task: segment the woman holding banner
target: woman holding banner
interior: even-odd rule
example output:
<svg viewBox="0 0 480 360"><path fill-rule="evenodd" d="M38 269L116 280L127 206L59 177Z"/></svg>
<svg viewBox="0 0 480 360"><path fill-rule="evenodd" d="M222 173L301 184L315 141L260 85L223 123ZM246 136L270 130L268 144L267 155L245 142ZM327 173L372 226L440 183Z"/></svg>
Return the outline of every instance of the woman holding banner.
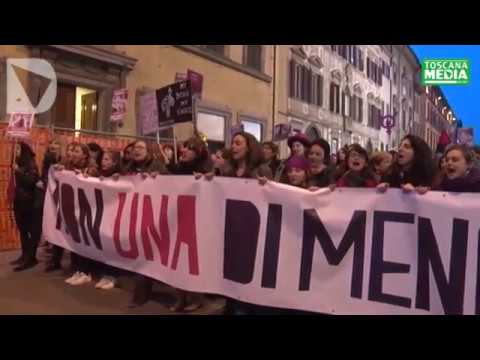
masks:
<svg viewBox="0 0 480 360"><path fill-rule="evenodd" d="M264 185L268 179L272 179L272 174L270 169L264 162L263 149L254 136L245 132L237 132L233 138L231 148L231 158L226 163L221 173L221 176L236 178L241 178L258 179L260 184ZM227 299L226 314L232 315L251 314L263 313L265 308L256 305L248 304L232 299ZM206 176L207 180L210 177Z"/></svg>
<svg viewBox="0 0 480 360"><path fill-rule="evenodd" d="M150 175L150 176L155 177L160 174L169 174L163 162L159 159L155 159L152 152L148 147L145 141L138 140L133 144L132 160L128 166L124 170L125 173L130 174L140 174L145 178ZM129 308L133 308L141 306L147 302L151 295L153 284L153 280L137 273L135 280L135 287L133 297L128 306Z"/></svg>
<svg viewBox="0 0 480 360"><path fill-rule="evenodd" d="M33 267L37 264L36 253L38 244L40 240L42 226L41 207L42 201L41 194L36 189L36 185L39 179L39 174L37 166L35 162L35 154L28 144L21 142L15 145L15 160L13 166L13 173L15 177L14 211L15 219L20 235L22 253L20 257L10 264L18 266L13 269L16 272L25 270Z"/></svg>
<svg viewBox="0 0 480 360"><path fill-rule="evenodd" d="M346 167L346 171L336 183L336 187L347 187L370 188L374 188L378 185L375 175L369 166L367 151L358 144L353 144L348 149L345 161Z"/></svg>
<svg viewBox="0 0 480 360"><path fill-rule="evenodd" d="M281 163L282 162L278 159L279 151L278 147L275 143L271 142L264 142L263 145L264 155L265 159L265 163L270 167L272 174L275 174Z"/></svg>
<svg viewBox="0 0 480 360"><path fill-rule="evenodd" d="M440 184L434 190L452 192L463 192L476 193L480 192L480 169L474 167L475 155L469 147L464 145L454 145L448 148L444 156L445 158L445 174Z"/></svg>
<svg viewBox="0 0 480 360"><path fill-rule="evenodd" d="M121 156L120 152L112 150L106 150L102 155L100 172L99 173L101 181L106 178L110 178L117 180L122 172L121 165ZM118 269L112 266L108 265L104 263L97 263L98 274L101 278L95 286L98 289L106 290L110 290L114 288L116 284L116 278L118 274Z"/></svg>
<svg viewBox="0 0 480 360"><path fill-rule="evenodd" d="M45 272L51 272L56 271L61 269L61 263L63 256L65 250L61 247L53 244L52 251L52 255L46 267ZM52 164L54 170L72 169L72 164L73 152L75 148L80 143L74 142L67 144L65 155L58 163ZM45 176L45 173L42 173L42 176ZM48 177L48 172L46 176Z"/></svg>
<svg viewBox="0 0 480 360"><path fill-rule="evenodd" d="M395 161L389 174L385 176L382 183L378 186L379 191L384 192L388 187L401 188L406 192L416 191L420 193L426 192L432 185L434 179L435 171L432 152L427 143L419 137L412 135L407 135L401 141L396 161Z"/></svg>
<svg viewBox="0 0 480 360"><path fill-rule="evenodd" d="M192 137L183 143L182 151L178 164L172 168L174 175L194 175L195 179L199 179L205 174L211 174L213 171L213 164L209 157L209 155L206 143L200 137ZM181 311L190 312L194 311L203 306L203 298L202 294L194 293L181 290L177 290L178 294L178 299L175 305L169 309L173 312L177 312Z"/></svg>
<svg viewBox="0 0 480 360"><path fill-rule="evenodd" d="M285 182L287 177L286 172L286 163L291 157L296 156L301 156L306 157L308 153L310 146L310 142L306 136L299 133L295 135L288 138L287 142L291 152L289 158L282 163L278 168L276 174L273 174L275 178L275 181L281 182Z"/></svg>
<svg viewBox="0 0 480 360"><path fill-rule="evenodd" d="M92 281L92 273L95 268L96 262L72 252L71 255L71 263L74 273L72 276L65 280L66 283L75 286L82 285ZM96 176L96 169L90 168L90 151L88 146L84 144L75 144L69 158L69 161L65 167L66 170L74 171L77 174L83 174L92 176ZM57 171L61 171L63 167L56 167Z"/></svg>
<svg viewBox="0 0 480 360"><path fill-rule="evenodd" d="M333 183L333 179L335 170L336 167L330 166L330 147L327 141L323 139L315 140L311 145L310 150L308 156L311 166L310 170L311 174L309 184L311 187L322 188L327 187Z"/></svg>

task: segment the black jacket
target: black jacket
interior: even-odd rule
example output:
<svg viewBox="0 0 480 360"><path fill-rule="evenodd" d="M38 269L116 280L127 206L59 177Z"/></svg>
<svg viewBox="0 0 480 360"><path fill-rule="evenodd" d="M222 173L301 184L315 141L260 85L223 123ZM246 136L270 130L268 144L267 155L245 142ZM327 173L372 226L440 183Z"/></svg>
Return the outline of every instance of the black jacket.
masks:
<svg viewBox="0 0 480 360"><path fill-rule="evenodd" d="M480 169L473 167L467 175L461 178L450 180L446 177L442 181L437 190L443 191L452 192L457 192L480 193Z"/></svg>
<svg viewBox="0 0 480 360"><path fill-rule="evenodd" d="M320 173L318 174L312 174L309 181L309 187L313 187L324 188L329 186L330 185L335 183L334 178L335 172L335 168L334 166L330 166L326 168Z"/></svg>
<svg viewBox="0 0 480 360"><path fill-rule="evenodd" d="M176 175L193 175L194 173L198 173L205 174L214 171L213 164L209 159L205 161L201 161L185 162L180 162L172 168L172 173Z"/></svg>
<svg viewBox="0 0 480 360"><path fill-rule="evenodd" d="M409 183L415 186L432 186L433 180L433 174L416 174L410 171L401 171L397 169L393 169L391 173L385 176L382 181L389 183L390 187L395 188L399 188L403 185Z"/></svg>
<svg viewBox="0 0 480 360"><path fill-rule="evenodd" d="M17 207L23 207L27 208L35 205L38 191L37 190L36 184L40 178L39 176L38 169L33 159L31 163L20 167L15 173L15 193L14 202Z"/></svg>

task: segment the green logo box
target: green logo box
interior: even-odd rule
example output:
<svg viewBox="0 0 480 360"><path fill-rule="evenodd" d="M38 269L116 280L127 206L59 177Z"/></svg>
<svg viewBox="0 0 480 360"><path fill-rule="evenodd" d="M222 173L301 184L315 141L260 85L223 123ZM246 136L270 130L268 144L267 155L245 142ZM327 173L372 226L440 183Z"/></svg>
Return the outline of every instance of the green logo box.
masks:
<svg viewBox="0 0 480 360"><path fill-rule="evenodd" d="M467 59L430 59L422 61L422 85L468 85L470 81L470 61Z"/></svg>

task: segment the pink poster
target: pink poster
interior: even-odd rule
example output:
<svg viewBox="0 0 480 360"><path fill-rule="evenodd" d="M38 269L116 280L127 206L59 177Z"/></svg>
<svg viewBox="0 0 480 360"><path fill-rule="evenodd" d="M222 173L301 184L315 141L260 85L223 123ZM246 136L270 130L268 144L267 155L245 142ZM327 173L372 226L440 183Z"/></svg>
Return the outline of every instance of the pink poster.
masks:
<svg viewBox="0 0 480 360"><path fill-rule="evenodd" d="M15 138L30 138L30 131L33 126L34 118L34 113L11 113L9 123L7 130L7 136Z"/></svg>
<svg viewBox="0 0 480 360"><path fill-rule="evenodd" d="M142 134L146 135L154 133L158 131L158 111L157 100L155 90L140 97L140 119L142 126Z"/></svg>
<svg viewBox="0 0 480 360"><path fill-rule="evenodd" d="M187 79L190 80L191 84L192 92L193 97L195 97L201 100L203 88L203 75L199 73L189 69L187 72Z"/></svg>
<svg viewBox="0 0 480 360"><path fill-rule="evenodd" d="M128 89L121 89L119 90L115 90L113 94L112 105L111 122L121 122L125 116L127 111Z"/></svg>

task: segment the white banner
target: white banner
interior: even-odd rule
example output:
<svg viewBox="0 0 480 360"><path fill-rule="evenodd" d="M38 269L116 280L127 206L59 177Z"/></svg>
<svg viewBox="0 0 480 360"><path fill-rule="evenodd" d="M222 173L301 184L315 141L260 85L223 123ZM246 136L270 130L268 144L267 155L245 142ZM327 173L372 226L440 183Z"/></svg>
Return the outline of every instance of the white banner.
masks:
<svg viewBox="0 0 480 360"><path fill-rule="evenodd" d="M178 288L192 291L221 294L256 304L336 314L472 314L480 312L480 285L478 281L479 224L478 213L480 196L473 194L455 194L432 192L426 195L406 194L392 188L385 194L379 194L373 189L338 189L331 194L327 189L314 193L273 182L261 187L257 181L222 178L195 181L192 176L160 176L155 179L130 176L115 180L85 179L70 172L51 173L45 204L43 230L48 241L88 257L160 280Z"/></svg>

